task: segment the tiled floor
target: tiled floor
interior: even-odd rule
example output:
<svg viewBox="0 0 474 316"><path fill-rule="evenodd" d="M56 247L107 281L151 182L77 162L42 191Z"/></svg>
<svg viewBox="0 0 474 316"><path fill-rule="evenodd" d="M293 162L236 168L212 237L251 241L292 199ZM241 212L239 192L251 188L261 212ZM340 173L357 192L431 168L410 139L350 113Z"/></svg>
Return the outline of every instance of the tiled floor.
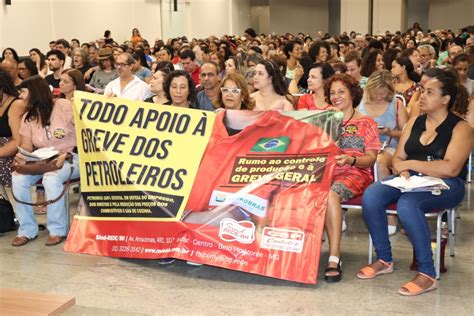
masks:
<svg viewBox="0 0 474 316"><path fill-rule="evenodd" d="M344 235L342 245L344 278L339 284L328 284L324 281L321 267L317 286L304 285L207 266L191 267L182 262L166 267L160 267L152 260L126 260L68 253L63 252L62 247L44 247L47 231L40 232L38 239L23 247L17 248L9 246L16 233L9 233L0 237L0 287L72 295L76 297L76 306L68 311L66 315L124 315L175 314L198 315L227 314L231 315L266 314L378 315L383 314L468 315L474 315L474 255L473 230L474 216L470 210L473 190L472 185L467 185L467 192L458 226L455 257L446 257L448 272L441 275L440 289L418 297L403 297L397 294L398 288L415 275L409 268L412 256L411 246L404 235L398 234L392 238L393 243L396 269L395 273L372 280L360 281L355 276L356 271L367 262L367 251L368 235L359 211L352 210L348 212L348 230ZM324 266L327 259L327 243L324 243L320 267ZM71 205L77 204L77 194L72 194ZM38 221L45 222L45 216L38 216Z"/></svg>

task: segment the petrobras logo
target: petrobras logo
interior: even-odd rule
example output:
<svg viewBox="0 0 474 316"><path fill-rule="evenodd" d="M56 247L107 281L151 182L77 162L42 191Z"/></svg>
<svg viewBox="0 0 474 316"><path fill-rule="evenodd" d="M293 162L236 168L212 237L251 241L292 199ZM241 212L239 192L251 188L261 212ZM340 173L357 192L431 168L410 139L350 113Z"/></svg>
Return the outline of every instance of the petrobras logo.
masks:
<svg viewBox="0 0 474 316"><path fill-rule="evenodd" d="M231 205L239 206L240 207L247 212L259 217L265 217L267 208L268 202L267 200L252 194L245 194L237 192L235 193L214 190L211 195L209 206L214 207L216 206Z"/></svg>
<svg viewBox="0 0 474 316"><path fill-rule="evenodd" d="M223 240L229 242L236 241L243 244L251 244L255 239L255 226L253 222L249 221L237 221L233 219L229 218L225 218L220 222L219 233L219 237Z"/></svg>
<svg viewBox="0 0 474 316"><path fill-rule="evenodd" d="M298 230L293 230L281 229L269 227L265 227L262 232L261 245L262 248L280 250L290 252L302 253L303 248L305 233Z"/></svg>

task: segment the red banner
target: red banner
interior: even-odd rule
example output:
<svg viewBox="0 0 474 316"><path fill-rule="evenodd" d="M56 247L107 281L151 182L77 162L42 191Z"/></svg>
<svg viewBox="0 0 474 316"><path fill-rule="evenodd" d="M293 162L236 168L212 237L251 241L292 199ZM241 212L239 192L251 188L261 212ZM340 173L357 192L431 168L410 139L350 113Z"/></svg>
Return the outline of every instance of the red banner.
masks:
<svg viewBox="0 0 474 316"><path fill-rule="evenodd" d="M177 194L166 194L144 190L138 191L90 190L82 193L82 199L65 246L65 250L96 255L143 259L174 258L304 283L316 283L327 198L331 183L334 164L334 155L339 151L328 133L316 126L301 122L276 112L246 114L242 111L223 111L216 116L211 135L193 182L191 194L183 199ZM184 212L178 211L185 200Z"/></svg>

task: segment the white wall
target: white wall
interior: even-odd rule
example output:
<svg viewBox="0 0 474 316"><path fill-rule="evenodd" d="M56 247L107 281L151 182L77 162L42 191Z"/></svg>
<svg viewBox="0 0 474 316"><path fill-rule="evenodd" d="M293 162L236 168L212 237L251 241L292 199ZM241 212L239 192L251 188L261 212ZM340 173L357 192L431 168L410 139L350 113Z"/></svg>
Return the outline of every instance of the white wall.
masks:
<svg viewBox="0 0 474 316"><path fill-rule="evenodd" d="M328 4L328 0L314 0L310 1L306 0L293 0L289 1L283 0L270 0L270 32L274 32L277 34L283 34L287 32L294 33L300 32L314 34L318 31L328 32L329 26L328 19L329 13Z"/></svg>
<svg viewBox="0 0 474 316"><path fill-rule="evenodd" d="M429 28L433 30L441 28L452 29L455 33L460 28L470 25L474 25L474 0L431 0L430 4L429 21Z"/></svg>
<svg viewBox="0 0 474 316"><path fill-rule="evenodd" d="M393 33L398 30L403 31L405 28L405 0L373 0L373 34L384 34L388 30Z"/></svg>
<svg viewBox="0 0 474 316"><path fill-rule="evenodd" d="M175 37L185 35L189 38L205 38L211 35L215 35L219 37L226 34L242 34L245 29L250 26L250 7L249 0L178 0L178 12L173 11L173 0L162 0L163 38Z"/></svg>
<svg viewBox="0 0 474 316"><path fill-rule="evenodd" d="M369 10L369 4L368 0L341 0L341 32L346 31L349 35L349 32L354 31L358 33L365 34L368 32Z"/></svg>
<svg viewBox="0 0 474 316"><path fill-rule="evenodd" d="M36 47L46 53L49 41L64 37L69 40L77 37L81 42L95 40L101 37L106 29L111 30L113 38L120 43L131 38L131 28L137 27L144 38L153 43L155 38L161 36L160 0L13 0L11 6L1 5L0 10L0 47L2 48L10 46L16 48L20 55L27 55L30 48Z"/></svg>
<svg viewBox="0 0 474 316"><path fill-rule="evenodd" d="M233 3L231 8L232 14L232 28L229 32L229 34L237 34L242 35L246 29L250 27L251 11L250 0L228 0Z"/></svg>

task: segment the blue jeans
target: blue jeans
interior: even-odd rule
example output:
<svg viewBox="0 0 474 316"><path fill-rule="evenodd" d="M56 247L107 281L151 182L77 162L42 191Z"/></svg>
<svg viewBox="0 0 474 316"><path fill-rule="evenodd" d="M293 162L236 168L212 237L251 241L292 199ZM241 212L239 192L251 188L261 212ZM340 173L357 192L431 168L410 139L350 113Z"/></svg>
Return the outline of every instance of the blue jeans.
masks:
<svg viewBox="0 0 474 316"><path fill-rule="evenodd" d="M393 203L397 203L397 211L399 219L405 230L412 244L418 261L419 271L433 277L436 275L434 267L433 256L431 248L431 236L429 226L426 218L424 214L436 209L444 209L456 207L463 199L465 190L463 180L458 177L455 178L443 179L451 189L442 191L441 195L434 195L429 192L401 193L400 190L383 184L379 181L374 183L367 188L363 195L362 203L364 219L368 227L378 258L386 262L392 262L391 246L387 229L387 217L386 210L389 205ZM392 175L386 179L394 178Z"/></svg>
<svg viewBox="0 0 474 316"><path fill-rule="evenodd" d="M61 169L41 175L27 175L19 174L15 172L12 177L12 189L19 200L26 202L31 202L31 187L41 179L45 190L46 199L53 199L59 196L63 190L63 182L68 180L70 172L70 163L66 161ZM67 217L67 212L65 208L65 196L63 195L60 200L47 206L47 225L50 235L66 236L66 224L69 219ZM15 212L20 225L18 232L18 236L25 236L29 238L33 238L37 236L38 232L38 226L36 222L32 206L16 202ZM73 162L74 170L72 176L73 179L79 177L79 164L77 154L73 154Z"/></svg>

